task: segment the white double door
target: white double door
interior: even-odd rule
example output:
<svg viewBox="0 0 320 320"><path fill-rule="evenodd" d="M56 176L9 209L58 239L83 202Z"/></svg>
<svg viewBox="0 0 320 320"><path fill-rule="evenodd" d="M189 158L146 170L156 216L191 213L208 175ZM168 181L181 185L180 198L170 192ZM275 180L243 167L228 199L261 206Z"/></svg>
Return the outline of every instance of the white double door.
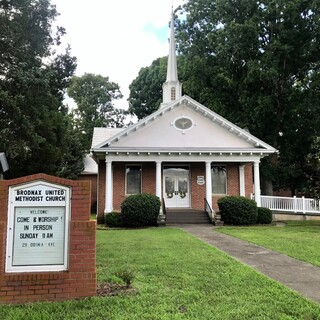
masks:
<svg viewBox="0 0 320 320"><path fill-rule="evenodd" d="M184 173L177 174L173 173L164 173L164 188L163 193L166 207L171 208L183 208L190 207L189 175Z"/></svg>

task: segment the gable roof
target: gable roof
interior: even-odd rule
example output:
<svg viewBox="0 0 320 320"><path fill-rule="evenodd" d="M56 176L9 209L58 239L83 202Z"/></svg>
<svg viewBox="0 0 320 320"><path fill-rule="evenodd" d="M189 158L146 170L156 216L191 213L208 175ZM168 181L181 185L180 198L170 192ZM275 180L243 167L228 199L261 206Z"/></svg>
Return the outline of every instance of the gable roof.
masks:
<svg viewBox="0 0 320 320"><path fill-rule="evenodd" d="M98 166L97 164L91 156L92 155L87 154L83 159L84 169L81 174L82 175L90 175L97 174L98 172Z"/></svg>
<svg viewBox="0 0 320 320"><path fill-rule="evenodd" d="M92 141L91 148L93 148L99 145L104 143L107 139L108 140L125 129L121 128L113 128L99 127L95 127L94 129Z"/></svg>
<svg viewBox="0 0 320 320"><path fill-rule="evenodd" d="M117 129L120 131L107 131L104 133L110 135L102 137L103 133L102 130L95 130L96 137L93 138L92 149L93 152L123 151L135 151L139 150L153 152L161 151L200 152L198 151L211 152L219 151L228 152L250 152L267 154L274 153L276 149L244 130L219 115L186 95L179 99L156 111L150 115L129 127L125 129ZM172 129L173 124L171 120L171 127L162 127L165 118L167 124L169 117L173 118L180 115L179 111L190 114L199 121L206 124L202 132L198 126L183 135ZM219 136L219 140L214 138Z"/></svg>

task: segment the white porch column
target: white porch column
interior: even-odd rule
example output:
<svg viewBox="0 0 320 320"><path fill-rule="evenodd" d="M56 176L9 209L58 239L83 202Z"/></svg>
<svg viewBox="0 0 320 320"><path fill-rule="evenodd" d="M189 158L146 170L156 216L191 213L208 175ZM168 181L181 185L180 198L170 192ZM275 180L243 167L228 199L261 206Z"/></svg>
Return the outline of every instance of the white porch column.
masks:
<svg viewBox="0 0 320 320"><path fill-rule="evenodd" d="M258 207L262 206L261 205L260 183L260 179L259 166L260 161L255 161L254 164L254 190L255 200L257 204Z"/></svg>
<svg viewBox="0 0 320 320"><path fill-rule="evenodd" d="M162 202L162 182L161 184L162 178L161 165L161 161L157 161L156 164L156 196L159 197L161 203L159 213L158 220L158 224L165 224L165 217L163 213Z"/></svg>
<svg viewBox="0 0 320 320"><path fill-rule="evenodd" d="M240 192L240 196L245 196L245 172L244 168L245 170L245 165L241 164L240 166L239 164L239 182Z"/></svg>
<svg viewBox="0 0 320 320"><path fill-rule="evenodd" d="M113 209L113 203L112 176L112 162L107 160L106 161L106 174L105 193L105 208L104 213L107 213L112 211Z"/></svg>
<svg viewBox="0 0 320 320"><path fill-rule="evenodd" d="M159 197L160 201L162 201L162 194L161 171L161 162L159 161L157 162L156 163L156 196Z"/></svg>
<svg viewBox="0 0 320 320"><path fill-rule="evenodd" d="M211 208L212 208L212 187L211 170L211 162L207 162L205 163L206 169L205 171L206 175L206 199Z"/></svg>

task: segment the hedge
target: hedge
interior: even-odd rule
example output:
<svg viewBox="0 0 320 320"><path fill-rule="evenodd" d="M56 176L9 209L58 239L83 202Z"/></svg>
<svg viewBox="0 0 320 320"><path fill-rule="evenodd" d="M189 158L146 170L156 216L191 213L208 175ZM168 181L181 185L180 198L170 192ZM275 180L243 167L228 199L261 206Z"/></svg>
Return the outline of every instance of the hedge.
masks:
<svg viewBox="0 0 320 320"><path fill-rule="evenodd" d="M221 220L226 224L233 225L251 225L257 223L258 214L258 210L257 205L255 201L241 196L226 196L218 200L218 204L221 216Z"/></svg>
<svg viewBox="0 0 320 320"><path fill-rule="evenodd" d="M132 227L153 226L157 225L157 218L159 214L161 203L158 197L154 195L150 194L142 193L143 194L132 195L128 196L121 204L121 222L124 227Z"/></svg>
<svg viewBox="0 0 320 320"><path fill-rule="evenodd" d="M258 217L257 222L260 224L270 224L272 221L272 211L269 209L268 208L258 207Z"/></svg>

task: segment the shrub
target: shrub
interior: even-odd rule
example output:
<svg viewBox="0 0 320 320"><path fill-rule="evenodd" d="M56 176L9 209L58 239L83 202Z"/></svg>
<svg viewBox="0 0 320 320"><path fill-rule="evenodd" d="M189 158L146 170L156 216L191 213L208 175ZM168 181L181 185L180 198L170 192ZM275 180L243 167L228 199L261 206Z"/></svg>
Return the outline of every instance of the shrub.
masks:
<svg viewBox="0 0 320 320"><path fill-rule="evenodd" d="M221 220L226 224L235 225L251 225L257 223L258 211L257 206L255 201L249 199L242 196L227 196L218 200L218 204L221 216Z"/></svg>
<svg viewBox="0 0 320 320"><path fill-rule="evenodd" d="M111 228L114 228L121 227L121 219L120 215L122 215L118 212L110 212L105 215L105 225L106 225Z"/></svg>
<svg viewBox="0 0 320 320"><path fill-rule="evenodd" d="M131 285L135 277L135 276L134 272L129 270L124 269L116 272L115 275L125 283L127 288L131 287Z"/></svg>
<svg viewBox="0 0 320 320"><path fill-rule="evenodd" d="M144 226L157 225L157 216L158 218L161 203L158 197L154 195L148 194L143 193L143 194L132 195L128 197L122 202L121 207L121 221L124 227L140 227Z"/></svg>
<svg viewBox="0 0 320 320"><path fill-rule="evenodd" d="M269 209L268 208L258 207L258 217L257 222L260 224L270 224L272 221L272 211Z"/></svg>

